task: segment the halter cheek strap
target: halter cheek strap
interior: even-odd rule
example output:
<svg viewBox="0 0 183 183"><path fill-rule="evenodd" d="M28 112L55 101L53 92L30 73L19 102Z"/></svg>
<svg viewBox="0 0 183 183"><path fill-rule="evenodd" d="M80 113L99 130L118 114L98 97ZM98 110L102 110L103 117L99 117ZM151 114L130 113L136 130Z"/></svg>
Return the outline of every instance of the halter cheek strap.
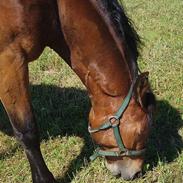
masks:
<svg viewBox="0 0 183 183"><path fill-rule="evenodd" d="M119 128L120 122L121 117L122 119L123 114L128 106L130 102L133 93L133 89L136 82L138 78L136 78L134 82L132 84L128 93L120 107L113 117L112 115L106 122L105 122L100 126L97 128L91 128L91 126L88 127L89 134L90 133L94 133L98 132L102 130L106 130L112 127L113 131L117 145L118 145L119 151L109 151L101 150L100 147L97 148L94 153L90 158L91 161L95 160L97 157L102 156L109 156L116 157L127 156L134 157L143 155L145 153L145 149L139 150L130 150L126 149L121 136Z"/></svg>

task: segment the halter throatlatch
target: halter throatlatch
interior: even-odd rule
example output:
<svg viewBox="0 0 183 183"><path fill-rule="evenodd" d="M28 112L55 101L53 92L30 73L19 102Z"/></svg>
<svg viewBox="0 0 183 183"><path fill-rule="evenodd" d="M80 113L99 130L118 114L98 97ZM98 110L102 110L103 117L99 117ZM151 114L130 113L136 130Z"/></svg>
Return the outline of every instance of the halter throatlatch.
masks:
<svg viewBox="0 0 183 183"><path fill-rule="evenodd" d="M115 139L119 149L119 151L109 151L101 150L100 147L97 148L94 153L90 158L91 161L95 160L97 157L102 156L107 156L118 157L127 156L134 157L143 155L145 153L145 149L139 150L132 150L126 149L121 136L119 128L120 122L121 117L122 119L123 114L128 106L130 102L133 93L133 89L136 82L139 76L132 82L132 83L129 91L123 102L118 110L115 114L115 115L110 117L107 121L97 128L91 128L91 126L88 127L89 134L90 133L94 133L98 132L102 130L106 130L110 128L114 129L113 130Z"/></svg>

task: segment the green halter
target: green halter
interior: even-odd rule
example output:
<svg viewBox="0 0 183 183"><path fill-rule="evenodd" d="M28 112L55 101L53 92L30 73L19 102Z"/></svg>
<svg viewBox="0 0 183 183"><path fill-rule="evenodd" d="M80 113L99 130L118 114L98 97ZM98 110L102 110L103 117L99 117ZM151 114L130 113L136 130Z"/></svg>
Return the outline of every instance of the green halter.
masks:
<svg viewBox="0 0 183 183"><path fill-rule="evenodd" d="M91 128L89 125L88 129L89 133L94 133L111 128L112 128L114 133L115 139L118 145L119 151L109 151L101 150L100 147L97 148L94 153L90 158L91 161L95 160L97 157L102 156L109 156L116 157L127 156L134 157L143 155L145 153L145 149L139 150L130 150L126 149L121 136L119 129L120 122L120 118L122 118L123 114L128 106L131 99L133 93L133 89L136 82L138 78L136 78L134 82L133 82L127 95L122 104L114 116L112 116L104 123L99 127L97 128Z"/></svg>

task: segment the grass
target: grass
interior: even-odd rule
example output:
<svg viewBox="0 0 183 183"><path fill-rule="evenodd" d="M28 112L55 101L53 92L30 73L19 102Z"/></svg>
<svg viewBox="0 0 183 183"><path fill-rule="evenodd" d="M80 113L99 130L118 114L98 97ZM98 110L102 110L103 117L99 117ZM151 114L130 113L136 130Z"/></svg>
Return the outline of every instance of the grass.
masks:
<svg viewBox="0 0 183 183"><path fill-rule="evenodd" d="M183 25L183 1L179 0L154 0L150 1L144 0L135 0L131 1L123 0L123 3L128 11L128 15L132 18L145 44L142 49L139 64L141 69L150 71L150 78L152 87L157 97L158 103L157 115L149 141L146 162L144 168L145 173L143 177L132 182L137 183L183 183L183 154L182 150L183 144L183 75L183 33L182 29ZM92 144L87 129L87 119L90 103L86 91L84 87L78 78L66 64L51 50L47 48L37 62L30 63L30 75L32 99L37 121L39 125L41 137L41 147L44 158L48 166L56 178L59 182L86 183L125 183L125 181L112 177L110 173L106 169L104 165L104 160L100 158L93 162L88 162L88 158L91 154L93 149ZM6 115L1 105L0 108L1 121L0 144L0 183L30 183L31 179L29 166L24 154L24 151L11 135L11 129Z"/></svg>

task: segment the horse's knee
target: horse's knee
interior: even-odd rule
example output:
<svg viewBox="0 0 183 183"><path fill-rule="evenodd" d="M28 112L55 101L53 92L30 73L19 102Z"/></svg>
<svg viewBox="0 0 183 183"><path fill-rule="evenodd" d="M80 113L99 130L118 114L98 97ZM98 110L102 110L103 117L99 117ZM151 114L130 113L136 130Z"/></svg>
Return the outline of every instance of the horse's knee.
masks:
<svg viewBox="0 0 183 183"><path fill-rule="evenodd" d="M31 120L29 120L25 122L23 127L15 128L14 129L14 133L18 141L23 145L25 149L29 149L35 147L39 147L39 135L37 126L35 122Z"/></svg>

